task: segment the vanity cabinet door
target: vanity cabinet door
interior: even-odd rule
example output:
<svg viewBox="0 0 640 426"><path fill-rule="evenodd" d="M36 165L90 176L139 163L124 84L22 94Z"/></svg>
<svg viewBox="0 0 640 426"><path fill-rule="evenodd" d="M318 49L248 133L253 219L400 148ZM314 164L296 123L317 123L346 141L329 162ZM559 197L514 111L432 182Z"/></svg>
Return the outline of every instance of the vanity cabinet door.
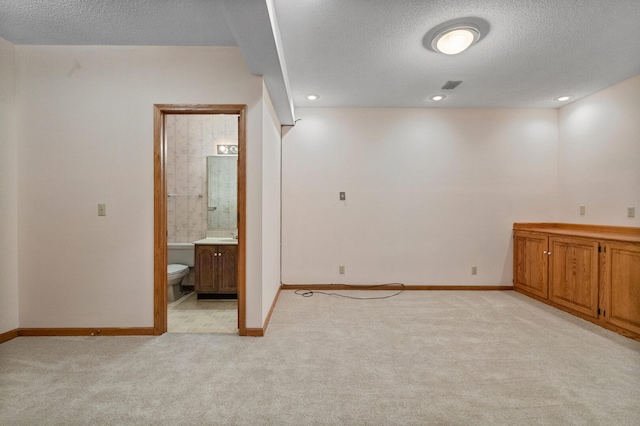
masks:
<svg viewBox="0 0 640 426"><path fill-rule="evenodd" d="M546 299L548 298L548 237L543 235L528 232L516 231L514 234L514 289Z"/></svg>
<svg viewBox="0 0 640 426"><path fill-rule="evenodd" d="M549 299L553 302L594 318L598 317L598 306L599 242L593 240L577 238L551 236L549 240L549 260L550 264Z"/></svg>
<svg viewBox="0 0 640 426"><path fill-rule="evenodd" d="M216 291L216 280L215 276L216 270L217 253L216 246L204 245L196 245L195 288L196 292L211 293Z"/></svg>
<svg viewBox="0 0 640 426"><path fill-rule="evenodd" d="M218 274L217 287L216 291L222 293L237 293L237 246L231 245L227 245L225 246L217 246L218 255L217 264Z"/></svg>
<svg viewBox="0 0 640 426"><path fill-rule="evenodd" d="M218 294L233 294L237 293L237 246L233 245L196 245L196 259L195 272L196 280L195 289L197 293Z"/></svg>
<svg viewBox="0 0 640 426"><path fill-rule="evenodd" d="M605 302L602 316L604 320L618 327L640 334L640 244L612 243L607 243L605 249L606 260L605 285Z"/></svg>

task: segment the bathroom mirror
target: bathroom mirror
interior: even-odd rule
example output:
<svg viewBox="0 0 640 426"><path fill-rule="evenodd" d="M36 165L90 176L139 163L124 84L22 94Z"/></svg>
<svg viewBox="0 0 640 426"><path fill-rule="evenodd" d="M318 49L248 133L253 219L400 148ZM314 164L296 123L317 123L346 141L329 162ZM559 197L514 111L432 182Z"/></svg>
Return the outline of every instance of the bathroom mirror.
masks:
<svg viewBox="0 0 640 426"><path fill-rule="evenodd" d="M207 222L208 230L228 230L237 228L237 175L238 157L234 155L227 156L207 156L207 184L208 188L207 207Z"/></svg>

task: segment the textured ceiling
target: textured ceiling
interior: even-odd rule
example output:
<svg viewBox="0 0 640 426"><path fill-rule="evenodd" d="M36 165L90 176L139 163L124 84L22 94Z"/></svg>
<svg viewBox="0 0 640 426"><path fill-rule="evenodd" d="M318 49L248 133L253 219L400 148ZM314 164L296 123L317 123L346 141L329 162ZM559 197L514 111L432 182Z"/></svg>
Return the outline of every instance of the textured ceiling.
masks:
<svg viewBox="0 0 640 426"><path fill-rule="evenodd" d="M290 95L297 106L424 107L559 107L553 98L567 94L575 100L640 73L640 0L0 0L0 37L17 44L148 45L238 45L253 73L263 75L281 120L288 125L291 120ZM480 18L491 28L475 46L458 56L445 56L424 48L425 34L446 21L465 17ZM450 92L439 89L449 80L461 80L462 84ZM427 98L440 92L448 95L445 101L434 103ZM311 92L322 97L313 103L303 97ZM274 4L278 26L268 10ZM282 68L286 56L287 69Z"/></svg>
<svg viewBox="0 0 640 426"><path fill-rule="evenodd" d="M16 44L83 45L121 45L232 46L236 44L223 13L220 0L0 0L0 37Z"/></svg>
<svg viewBox="0 0 640 426"><path fill-rule="evenodd" d="M406 1L374 0L275 0L276 8L295 106L430 107L559 107L552 99L565 94L573 95L575 100L640 73L640 0L421 0ZM480 42L458 56L446 56L426 49L422 43L426 33L443 22L464 17L477 17L486 21L491 28ZM464 82L456 89L448 93L440 89L450 79ZM429 101L428 96L443 93L449 97L440 103ZM322 97L314 103L303 98L310 92Z"/></svg>

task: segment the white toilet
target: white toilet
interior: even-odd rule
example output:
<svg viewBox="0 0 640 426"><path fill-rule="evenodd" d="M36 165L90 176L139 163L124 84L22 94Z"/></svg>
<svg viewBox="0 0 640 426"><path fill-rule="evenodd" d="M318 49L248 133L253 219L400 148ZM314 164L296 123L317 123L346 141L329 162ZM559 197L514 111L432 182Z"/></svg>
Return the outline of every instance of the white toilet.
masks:
<svg viewBox="0 0 640 426"><path fill-rule="evenodd" d="M168 243L168 253L167 257L168 261L167 272L167 302L172 302L178 299L181 295L180 285L185 276L189 275L189 267L194 267L195 247L193 243Z"/></svg>

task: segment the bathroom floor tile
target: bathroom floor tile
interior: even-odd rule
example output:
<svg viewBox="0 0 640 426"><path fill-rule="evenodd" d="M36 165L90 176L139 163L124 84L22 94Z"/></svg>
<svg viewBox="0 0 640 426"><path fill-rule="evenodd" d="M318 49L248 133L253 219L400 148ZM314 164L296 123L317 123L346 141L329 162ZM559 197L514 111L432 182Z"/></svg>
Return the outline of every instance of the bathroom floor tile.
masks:
<svg viewBox="0 0 640 426"><path fill-rule="evenodd" d="M197 300L196 293L192 293L168 305L168 332L211 333L237 333L237 300Z"/></svg>

